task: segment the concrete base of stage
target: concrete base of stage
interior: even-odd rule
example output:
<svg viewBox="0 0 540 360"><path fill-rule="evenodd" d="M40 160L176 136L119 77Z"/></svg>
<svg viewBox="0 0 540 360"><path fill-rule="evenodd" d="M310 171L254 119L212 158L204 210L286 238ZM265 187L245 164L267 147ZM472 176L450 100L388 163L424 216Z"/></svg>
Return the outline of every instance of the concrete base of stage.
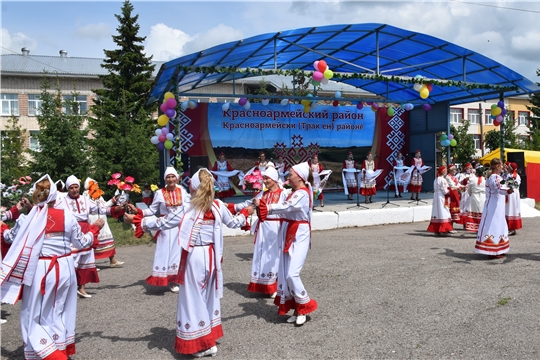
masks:
<svg viewBox="0 0 540 360"><path fill-rule="evenodd" d="M420 201L410 200L410 193L404 193L401 198L395 198L393 192L387 195L387 191L379 192L372 197L373 203L366 204L363 196L349 200L343 192L326 192L324 200L324 207L321 207L318 200L314 202L314 209L312 223L312 230L328 230L340 228L355 227L430 221L431 215L433 193L420 193ZM535 204L534 199L521 199L521 217L540 217L540 212L534 208ZM249 232L238 229L231 229L224 227L224 236L235 236L250 235ZM225 199L225 202L238 203L245 201L250 197L244 196L237 196ZM256 215L252 215L250 220L252 224L256 219Z"/></svg>

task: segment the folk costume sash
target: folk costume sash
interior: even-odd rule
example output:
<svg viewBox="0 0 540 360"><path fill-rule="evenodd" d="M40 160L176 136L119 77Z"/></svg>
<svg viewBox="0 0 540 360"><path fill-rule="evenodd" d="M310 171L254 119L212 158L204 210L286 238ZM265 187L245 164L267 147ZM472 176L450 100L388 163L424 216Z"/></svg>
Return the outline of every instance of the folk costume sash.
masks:
<svg viewBox="0 0 540 360"><path fill-rule="evenodd" d="M302 188L295 191L303 190L307 192L310 202L309 220L296 220L282 219L283 222L287 223L287 226L283 253L287 253L289 250L296 236L296 234L300 224L308 224L310 232L311 234L311 226L312 202L313 198L310 194L310 190L306 188ZM291 192L287 198L288 201L295 192Z"/></svg>

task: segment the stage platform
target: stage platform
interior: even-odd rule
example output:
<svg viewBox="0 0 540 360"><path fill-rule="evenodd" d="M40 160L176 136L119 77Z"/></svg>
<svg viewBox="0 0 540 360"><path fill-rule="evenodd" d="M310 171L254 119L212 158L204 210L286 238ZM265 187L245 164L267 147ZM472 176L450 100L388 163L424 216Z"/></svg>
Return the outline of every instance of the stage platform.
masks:
<svg viewBox="0 0 540 360"><path fill-rule="evenodd" d="M404 193L401 198L394 198L395 192L390 192L387 200L387 191L379 191L373 197L373 203L364 204L364 196L359 196L359 203L355 196L353 200L348 200L343 191L332 190L325 193L324 207L321 207L317 199L314 203L314 209L312 223L312 230L326 230L351 227L356 227L429 221L431 216L433 193L420 193L420 201L410 201L410 193ZM521 199L521 207L522 217L540 217L540 212L534 208L534 199ZM231 229L224 227L224 236L230 236L251 235L247 232L237 229ZM240 203L250 198L246 196L236 196L225 199L225 202ZM251 223L255 220L256 216L252 215Z"/></svg>

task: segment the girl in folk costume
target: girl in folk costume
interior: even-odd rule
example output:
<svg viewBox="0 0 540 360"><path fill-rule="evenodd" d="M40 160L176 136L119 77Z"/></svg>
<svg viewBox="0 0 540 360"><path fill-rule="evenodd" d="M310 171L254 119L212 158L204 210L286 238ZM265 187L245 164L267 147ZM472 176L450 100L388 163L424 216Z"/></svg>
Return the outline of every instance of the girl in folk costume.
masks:
<svg viewBox="0 0 540 360"><path fill-rule="evenodd" d="M462 189L460 201L460 216L459 223L462 224L465 230L468 217L470 212L471 200L468 190L469 182L474 175L474 171L472 166L469 162L464 165L463 171L458 178L459 183Z"/></svg>
<svg viewBox="0 0 540 360"><path fill-rule="evenodd" d="M406 184L404 180L404 172L405 168L403 155L399 151L395 160L394 161L394 175L395 193L396 191L395 197L402 197L401 193L404 191L404 187Z"/></svg>
<svg viewBox="0 0 540 360"><path fill-rule="evenodd" d="M278 172L279 176L279 182L282 184L286 181L285 178L289 173L287 165L284 160L283 156L280 155L277 162L275 162L275 167Z"/></svg>
<svg viewBox="0 0 540 360"><path fill-rule="evenodd" d="M98 226L103 226L103 220L99 220L94 226L88 225L84 234L71 212L53 208L57 193L56 187L49 176L45 175L34 184L33 200L36 204L25 218L21 218L14 228L5 232L5 237L12 239L12 245L2 264L2 271L0 275L2 302L14 304L18 299L22 299L20 320L25 359L66 359L75 353L75 338L77 291L77 282L74 270L74 261L71 255L71 247L78 248L90 247L97 238Z"/></svg>
<svg viewBox="0 0 540 360"><path fill-rule="evenodd" d="M323 170L324 169L322 164L318 161L318 154L314 154L311 159L308 163L312 172L314 180L313 181L313 188L316 192L319 189L321 181L320 174ZM321 191L317 197L317 198L320 202L320 206L324 208L324 195Z"/></svg>
<svg viewBox="0 0 540 360"><path fill-rule="evenodd" d="M486 197L486 180L485 180L483 167L476 168L476 175L472 175L468 183L467 190L470 197L470 208L465 225L466 230L472 232L478 232L478 227L481 221L483 211Z"/></svg>
<svg viewBox="0 0 540 360"><path fill-rule="evenodd" d="M149 184L145 184L142 193L142 200L147 206L151 205L151 204L153 200L153 193L151 189Z"/></svg>
<svg viewBox="0 0 540 360"><path fill-rule="evenodd" d="M368 152L367 159L363 161L362 168L362 174L361 187L360 194L365 196L365 203L372 203L372 196L376 194L376 179L380 174L383 170L377 170L371 152Z"/></svg>
<svg viewBox="0 0 540 360"><path fill-rule="evenodd" d="M415 150L415 157L412 159L411 164L412 170L409 184L408 189L411 193L411 200L420 200L419 195L422 189L423 179L421 173L421 168L424 167L424 163L422 159L420 150Z"/></svg>
<svg viewBox="0 0 540 360"><path fill-rule="evenodd" d="M293 190L287 197L285 202L269 204L263 199L255 199L253 203L259 207L260 221L264 222L269 215L280 214L282 218L282 225L279 232L280 255L278 277L278 293L274 301L278 308L278 314L285 315L292 309L295 313L286 322L302 325L306 322L306 315L316 310L318 305L314 299L310 298L300 278L300 273L306 259L311 240L311 224L313 193L310 182L313 178L310 166L305 162L293 166L290 173L289 181Z"/></svg>
<svg viewBox="0 0 540 360"><path fill-rule="evenodd" d="M343 171L342 173L343 175L344 187L348 196L348 200L353 199L353 195L358 193L358 188L356 166L356 162L353 158L353 154L349 151L346 159L343 163L343 170L348 169L355 170L353 171Z"/></svg>
<svg viewBox="0 0 540 360"><path fill-rule="evenodd" d="M450 189L446 179L447 170L445 166L439 166L437 173L437 177L434 182L434 195L431 216L431 220L427 230L429 232L434 232L435 236L439 236L443 233L455 233L454 229L453 231L451 216L448 208L449 206L448 196Z"/></svg>
<svg viewBox="0 0 540 360"><path fill-rule="evenodd" d="M515 191L511 194L507 195L505 207L505 216L509 231L509 235L516 235L516 230L521 229L522 227L522 223L520 201L520 196L519 187L513 190ZM517 171L517 163L510 163L508 167L509 174L516 180L519 185L521 183L521 179Z"/></svg>
<svg viewBox="0 0 540 360"><path fill-rule="evenodd" d="M196 357L215 356L217 352L216 340L223 336L221 321L220 299L223 294L223 277L221 269L223 250L223 240L222 225L237 229L245 225L247 216L254 212L254 206L246 207L238 214L233 216L222 201L214 199L214 183L212 175L208 169L204 168L193 174L190 185L191 195L190 207L170 213L165 217L158 218L154 217L128 216L128 222L132 221L136 225L138 234L142 234L142 230L165 230L179 227L178 239L182 248L179 272L177 278L180 287L177 313L175 350L182 354L191 354Z"/></svg>
<svg viewBox="0 0 540 360"><path fill-rule="evenodd" d="M109 259L111 268L117 267L123 265L124 261L118 261L115 256L116 254L115 245L113 235L108 224L106 214L89 214L88 218L90 223L92 224L100 218L104 220L104 225L101 229L98 237L99 245L94 250L95 259ZM115 205L114 198L106 202L101 195L103 192L98 187L98 183L94 180L90 178L87 178L84 183L85 192L82 194L95 201L99 208L109 208Z"/></svg>
<svg viewBox="0 0 540 360"><path fill-rule="evenodd" d="M173 279L175 279L180 265L180 259L181 249L178 239L179 229L176 227L171 229L159 231L155 236L156 244L152 273L146 280L149 285L156 286L169 286L170 290L176 293L179 289ZM181 214L189 207L190 201L190 196L182 186L178 185L179 175L173 167L167 167L164 173L164 177L166 186L160 190L155 192L154 199L151 205L145 210L138 209L132 205L128 205L132 213L137 213L144 217L158 214L163 217L172 212L178 212Z"/></svg>
<svg viewBox="0 0 540 360"><path fill-rule="evenodd" d="M451 164L448 169L448 173L446 179L450 188L449 196L450 200L450 212L452 219L453 223L461 223L460 218L460 192L462 187L459 182L455 175L457 170L455 165Z"/></svg>
<svg viewBox="0 0 540 360"><path fill-rule="evenodd" d="M254 225L255 231L255 241L250 282L248 287L248 291L253 292L258 292L270 295L275 298L277 291L277 279L279 267L279 247L278 236L281 225L281 221L279 213L272 215L268 215L264 222L259 221ZM267 170L263 173L263 179L266 189L263 193L259 193L255 199L263 199L266 204L278 204L285 201L289 191L284 191L279 185L279 175L277 170L273 166L268 166ZM234 205L234 212L238 211L253 204L253 200L251 199L245 202Z"/></svg>
<svg viewBox="0 0 540 360"><path fill-rule="evenodd" d="M229 176L219 175L213 175L217 180L217 186L219 190L217 193L217 197L221 199L227 198L235 195L236 193L234 189L231 185ZM213 167L211 169L212 171L227 172L231 172L235 170L233 168L225 158L225 155L222 151L219 155L219 159L215 162Z"/></svg>
<svg viewBox="0 0 540 360"><path fill-rule="evenodd" d="M265 171L267 166L271 164L273 165L273 163L272 162L267 160L265 156L265 153L261 151L259 155L259 161L255 163L255 166L258 167L260 172L261 172Z"/></svg>
<svg viewBox="0 0 540 360"><path fill-rule="evenodd" d="M496 158L490 161L491 174L486 183L486 200L478 230L476 243L474 251L477 253L488 255L495 258L503 257L505 253L509 251L508 227L505 220L505 195L513 193L513 189L509 189L505 186L501 184L502 178L500 175L502 171L502 163L500 159Z"/></svg>

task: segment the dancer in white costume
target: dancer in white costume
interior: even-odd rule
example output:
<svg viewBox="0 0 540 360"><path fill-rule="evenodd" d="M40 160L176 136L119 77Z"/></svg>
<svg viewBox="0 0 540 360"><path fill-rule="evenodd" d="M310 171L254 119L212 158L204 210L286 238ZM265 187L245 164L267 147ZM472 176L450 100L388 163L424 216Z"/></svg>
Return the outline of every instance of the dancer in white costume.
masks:
<svg viewBox="0 0 540 360"><path fill-rule="evenodd" d="M349 150L346 161L344 160L342 169L343 169L342 173L342 177L344 184L344 191L348 196L348 200L353 200L353 195L357 194L358 190L358 186L357 177L358 172L356 168L356 162L353 158L353 154Z"/></svg>
<svg viewBox="0 0 540 360"><path fill-rule="evenodd" d="M436 237L444 233L455 233L452 226L451 216L449 210L449 200L447 196L450 190L446 178L447 170L445 166L439 166L437 173L437 177L434 181L434 191L431 216L431 220L427 230L429 232L434 232Z"/></svg>
<svg viewBox="0 0 540 360"><path fill-rule="evenodd" d="M23 289L20 320L25 359L66 359L75 353L75 336L77 297L77 285L74 262L70 247L83 248L91 246L99 230L97 226L88 226L88 232L84 234L71 212L53 208L57 193L56 187L47 174L35 182L33 196L35 205L29 214L4 234L12 243L10 250L3 260L0 278L2 302L14 304L19 298ZM102 219L95 224L102 227Z"/></svg>
<svg viewBox="0 0 540 360"><path fill-rule="evenodd" d="M139 230L165 230L179 227L179 239L182 250L180 267L176 281L180 284L177 316L175 349L182 354L191 354L196 357L213 356L217 353L216 340L223 336L221 317L220 299L223 295L223 278L221 266L223 251L223 240L222 225L237 229L245 225L247 216L254 212L254 206L246 207L238 214L233 216L222 201L214 199L214 183L212 175L208 169L204 168L192 175L190 187L191 193L191 206L184 211L178 209L162 218L126 215L127 221L134 223Z"/></svg>
<svg viewBox="0 0 540 360"><path fill-rule="evenodd" d="M505 208L505 215L509 231L509 235L517 235L517 230L522 228L522 222L520 201L520 197L519 186L518 186L512 194L508 195ZM517 171L518 167L516 163L508 163L508 172L515 180L519 184L521 183L521 178Z"/></svg>
<svg viewBox="0 0 540 360"><path fill-rule="evenodd" d="M486 181L484 176L484 171L483 167L480 167L475 170L476 174L471 176L469 179L467 190L470 196L471 203L470 204L470 210L467 216L467 220L465 226L467 231L474 232L478 232L478 227L481 221L483 211L486 197Z"/></svg>
<svg viewBox="0 0 540 360"><path fill-rule="evenodd" d="M237 175L241 176L241 182L243 177L243 173L239 170L235 170L225 158L225 155L222 151L219 155L219 159L215 162L213 167L210 170L214 173L214 177L217 179L216 184L218 188L217 197L223 200L228 197L234 196L236 193L235 189L232 186L230 178Z"/></svg>
<svg viewBox="0 0 540 360"><path fill-rule="evenodd" d="M156 242L156 246L151 276L147 277L146 281L149 285L156 286L169 286L170 290L176 293L179 289L174 280L179 271L181 248L178 239L178 227L159 231L155 236ZM182 186L178 185L179 175L173 167L167 167L164 173L165 187L155 192L154 198L152 204L145 210L137 209L132 204L128 205L130 212L140 214L143 216L166 216L170 213L175 212L182 214L184 210L188 208L190 204L190 196Z"/></svg>

